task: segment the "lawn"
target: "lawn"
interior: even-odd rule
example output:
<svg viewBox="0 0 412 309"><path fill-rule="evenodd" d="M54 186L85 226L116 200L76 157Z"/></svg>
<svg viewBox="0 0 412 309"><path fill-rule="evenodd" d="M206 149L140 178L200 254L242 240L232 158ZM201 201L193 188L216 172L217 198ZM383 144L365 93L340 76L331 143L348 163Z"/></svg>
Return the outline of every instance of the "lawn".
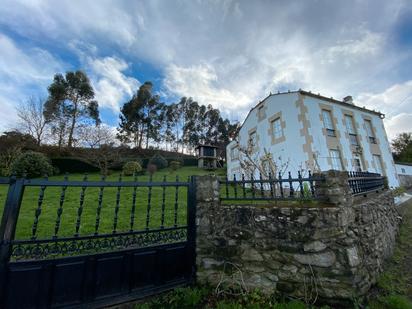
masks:
<svg viewBox="0 0 412 309"><path fill-rule="evenodd" d="M175 201L176 187L165 187L165 202L163 207L163 188L153 187L151 194L151 207L148 215L148 200L149 192L148 187L136 189L136 204L133 230L140 230L146 228L160 228L162 224L162 207L164 211L164 227L172 227L175 223L175 215L179 226L186 224L187 197L187 190L184 186L178 189L178 196L177 210L175 214ZM59 227L57 235L60 237L65 236L73 236L76 232L76 227L78 220L78 213L82 188L74 187L68 187L66 191L60 219L60 225L56 224L58 217L58 210L60 205L61 187L49 187L45 190L36 232L37 238L49 238L55 234L56 225ZM35 212L38 207L40 187L26 187L24 194L16 231L16 239L29 239L32 235L32 229L35 218ZM89 187L85 190L83 209L80 221L79 235L89 235L95 233L96 223L96 217L100 188ZM117 193L118 188L104 188L98 233L111 233L114 227ZM117 218L116 232L129 231L131 227L131 218L133 199L133 188L122 187L120 191L120 199ZM206 175L212 173L219 175L224 175L226 170L220 169L212 172L194 167L184 167L174 172L167 168L156 172L153 177L153 181L163 181L165 176L167 181L175 181L177 176L181 181L186 181L190 175ZM2 208L7 195L7 186L0 186L0 204ZM69 180L82 180L85 175L77 174L69 175ZM88 180L100 180L100 174L88 174ZM105 180L118 181L119 174L112 174ZM149 181L149 175L138 176L138 181ZM52 180L63 180L63 175L48 178ZM133 176L123 177L123 181L133 181Z"/></svg>

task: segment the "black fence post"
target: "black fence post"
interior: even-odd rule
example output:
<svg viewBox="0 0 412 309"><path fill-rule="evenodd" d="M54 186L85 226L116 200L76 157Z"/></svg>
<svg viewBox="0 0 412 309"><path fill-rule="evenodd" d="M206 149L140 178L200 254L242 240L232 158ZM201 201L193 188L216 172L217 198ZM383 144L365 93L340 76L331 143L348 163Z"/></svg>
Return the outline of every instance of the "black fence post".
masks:
<svg viewBox="0 0 412 309"><path fill-rule="evenodd" d="M188 249L190 253L190 262L192 266L193 264L191 281L194 282L196 281L196 176L191 176L188 188L187 201L187 233Z"/></svg>
<svg viewBox="0 0 412 309"><path fill-rule="evenodd" d="M9 262L12 248L11 246L11 242L14 238L17 222L24 190L24 178L18 179L13 175L10 179L8 192L3 212L0 228L0 307L4 307L5 296L4 294L7 277L7 266Z"/></svg>

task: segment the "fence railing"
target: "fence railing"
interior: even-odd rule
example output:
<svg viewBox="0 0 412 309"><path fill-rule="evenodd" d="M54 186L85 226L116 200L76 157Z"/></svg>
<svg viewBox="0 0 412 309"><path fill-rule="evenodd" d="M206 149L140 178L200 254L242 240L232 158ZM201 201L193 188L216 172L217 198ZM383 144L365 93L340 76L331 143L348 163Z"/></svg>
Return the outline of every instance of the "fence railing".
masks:
<svg viewBox="0 0 412 309"><path fill-rule="evenodd" d="M182 182L177 175L171 182L165 178L155 181L151 177L140 181L137 177L129 177L127 182L121 176L116 180L97 179L89 180L87 174L80 180L69 180L68 175L62 180L11 178L0 178L0 184L9 184L0 230L1 243L11 247L10 256L15 259L35 259L66 255L76 255L132 247L146 246L171 242L183 241L187 240L188 215L189 195L190 179Z"/></svg>
<svg viewBox="0 0 412 309"><path fill-rule="evenodd" d="M369 192L377 191L383 189L385 186L385 178L387 177L381 175L377 173L363 172L348 172L348 183L351 189L352 194L356 196L356 195L360 195L365 194Z"/></svg>
<svg viewBox="0 0 412 309"><path fill-rule="evenodd" d="M280 172L276 177L270 174L266 178L261 175L257 178L253 175L248 175L242 174L240 177L235 175L230 180L228 177L219 179L220 187L220 199L224 201L235 200L239 201L244 200L309 200L317 198L316 194L315 185L316 181L322 181L325 179L320 176L313 176L310 170L307 175L303 176L301 172L297 172L297 177L293 177L290 171L285 178Z"/></svg>

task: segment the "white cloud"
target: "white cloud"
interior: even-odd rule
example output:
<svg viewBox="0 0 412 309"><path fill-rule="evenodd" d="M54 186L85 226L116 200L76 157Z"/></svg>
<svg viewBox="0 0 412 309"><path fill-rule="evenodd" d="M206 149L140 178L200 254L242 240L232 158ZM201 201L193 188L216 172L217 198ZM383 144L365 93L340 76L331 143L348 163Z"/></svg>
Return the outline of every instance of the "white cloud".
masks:
<svg viewBox="0 0 412 309"><path fill-rule="evenodd" d="M0 131L16 127L17 116L15 106L25 100L30 96L36 95L43 96L55 72L61 69L61 63L57 60L47 51L37 48L28 48L24 49L16 45L15 42L8 37L0 33L0 50L1 52L0 61Z"/></svg>
<svg viewBox="0 0 412 309"><path fill-rule="evenodd" d="M405 132L412 132L412 113L402 113L386 120L385 122L386 130L387 130L388 138L391 140L397 136L399 134Z"/></svg>
<svg viewBox="0 0 412 309"><path fill-rule="evenodd" d="M397 71L408 62L409 51L403 51L393 44L391 31L408 2L402 0L365 2L354 0L336 2L324 1L288 3L267 2L259 5L251 1L178 1L114 2L102 0L98 2L85 0L80 3L71 1L8 1L0 7L0 24L6 26L34 43L45 40L76 52L84 66L89 70L101 105L116 111L121 100L130 95L139 83L127 73L131 61L148 62L164 76L163 89L169 94L180 96L190 96L202 103L210 104L223 109L234 119L241 119L248 109L271 91L302 88L338 98L350 95L360 98L373 108L381 108L382 100L373 100L365 95L382 93L391 85L399 83Z"/></svg>
<svg viewBox="0 0 412 309"><path fill-rule="evenodd" d="M140 83L136 78L129 77L122 73L124 70L128 69L128 65L124 60L112 57L106 57L104 58L88 59L88 65L91 72L94 86L96 93L96 98L100 106L110 108L115 112L119 111L120 104L125 103L121 101L129 97L131 97L136 90Z"/></svg>
<svg viewBox="0 0 412 309"><path fill-rule="evenodd" d="M356 102L360 105L365 106L371 109L376 109L382 112L386 115L385 123L389 139L393 139L398 134L404 132L412 132L412 115L411 110L412 98L412 79L403 83L395 84L379 93L362 93L356 98Z"/></svg>

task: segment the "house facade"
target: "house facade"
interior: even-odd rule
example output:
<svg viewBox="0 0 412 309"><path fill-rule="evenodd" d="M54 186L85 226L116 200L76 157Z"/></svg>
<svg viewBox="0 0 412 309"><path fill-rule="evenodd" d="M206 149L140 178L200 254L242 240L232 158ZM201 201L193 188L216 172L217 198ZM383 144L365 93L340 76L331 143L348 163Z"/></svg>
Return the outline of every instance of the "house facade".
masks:
<svg viewBox="0 0 412 309"><path fill-rule="evenodd" d="M228 177L232 179L235 174L237 178L246 173L242 162L252 161L263 166L269 156L279 172L289 171L294 172L323 171L331 169L339 170L375 172L387 176L390 187L399 187L399 181L383 122L384 115L378 112L354 105L350 96L341 101L302 90L292 92L271 94L253 108L246 117L237 137L227 147L227 169Z"/></svg>
<svg viewBox="0 0 412 309"><path fill-rule="evenodd" d="M405 163L395 162L395 165L399 179L400 185L405 187L406 188L412 188L412 164L410 163Z"/></svg>

